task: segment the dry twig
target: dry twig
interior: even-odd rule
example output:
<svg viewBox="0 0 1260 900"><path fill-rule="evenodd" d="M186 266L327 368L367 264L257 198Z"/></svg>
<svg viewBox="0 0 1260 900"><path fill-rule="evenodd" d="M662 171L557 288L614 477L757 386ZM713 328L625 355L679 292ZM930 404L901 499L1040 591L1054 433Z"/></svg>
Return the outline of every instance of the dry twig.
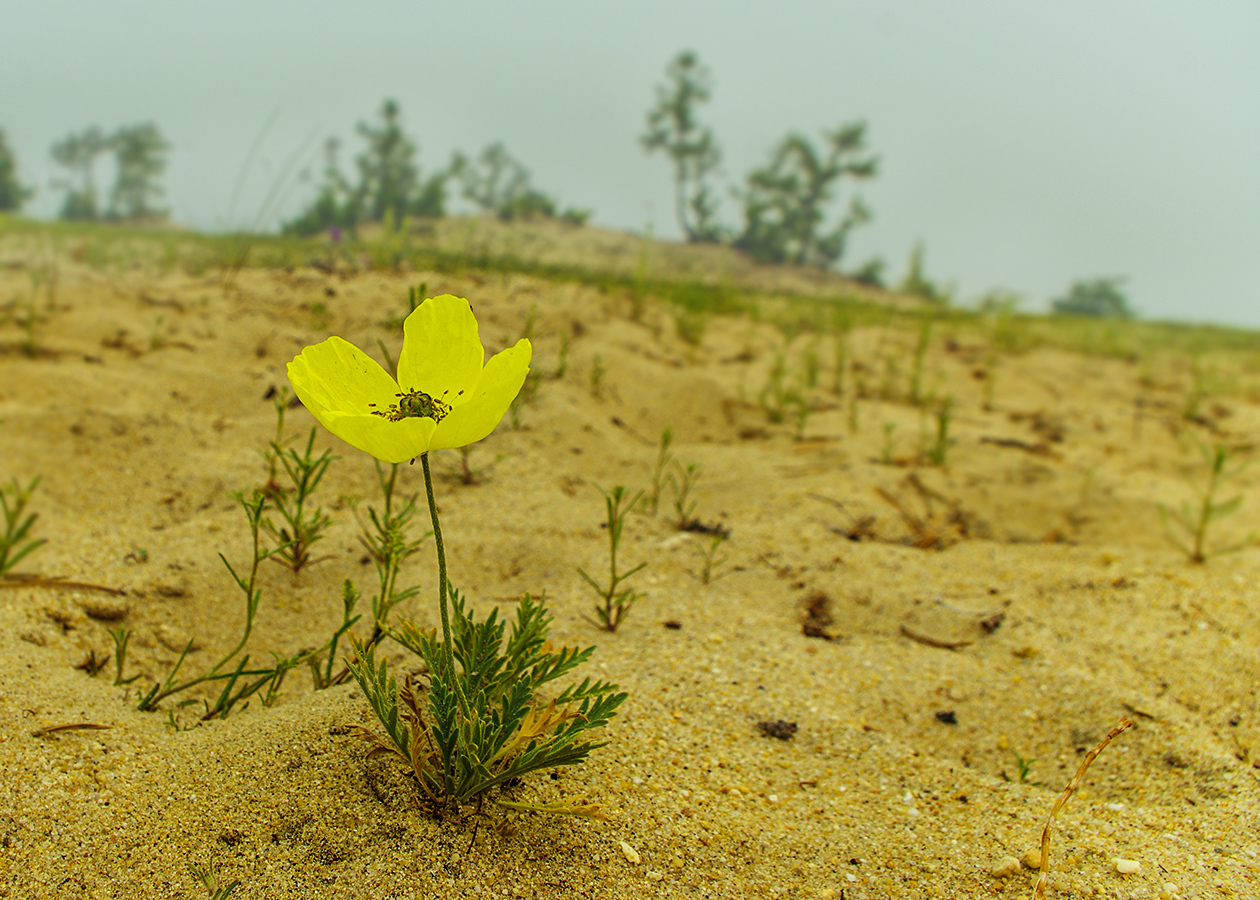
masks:
<svg viewBox="0 0 1260 900"><path fill-rule="evenodd" d="M1118 725L1111 730L1094 749L1087 753L1076 773L1054 805L1042 833L1040 866L1039 875L1034 888L1033 900L1043 900L1045 887L1048 880L1049 868L1050 830L1056 816L1069 797L1074 792L1089 766L1108 744L1124 731L1134 724L1128 717L1122 717Z"/></svg>

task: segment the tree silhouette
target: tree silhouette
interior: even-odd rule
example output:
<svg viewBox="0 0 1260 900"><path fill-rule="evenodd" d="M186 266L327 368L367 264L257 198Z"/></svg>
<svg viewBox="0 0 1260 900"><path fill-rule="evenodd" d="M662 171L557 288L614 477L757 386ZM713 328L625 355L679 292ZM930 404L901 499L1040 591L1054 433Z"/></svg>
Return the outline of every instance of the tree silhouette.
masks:
<svg viewBox="0 0 1260 900"><path fill-rule="evenodd" d="M113 151L116 164L115 182L111 191L108 215L112 220L137 220L165 217L166 211L154 205L165 193L158 180L165 170L170 145L153 122L118 128L109 139L109 146Z"/></svg>
<svg viewBox="0 0 1260 900"><path fill-rule="evenodd" d="M674 167L675 203L678 222L690 242L714 241L721 239L721 231L714 220L718 202L706 183L706 177L716 170L720 161L720 152L710 128L697 124L695 106L710 99L711 76L693 51L682 51L669 65L666 71L667 84L657 86L657 105L647 113L647 132L640 138L644 148L650 152L660 150L670 157Z"/></svg>
<svg viewBox="0 0 1260 900"><path fill-rule="evenodd" d="M15 212L20 210L24 202L31 194L31 190L20 183L17 177L16 159L9 146L4 130L0 128L0 212Z"/></svg>
<svg viewBox="0 0 1260 900"><path fill-rule="evenodd" d="M734 244L759 261L828 267L835 265L843 255L850 230L870 219L870 212L860 198L852 199L847 213L835 229L825 234L819 233L838 182L845 176L862 181L877 175L878 159L865 154L865 123L849 123L826 135L826 149L821 153L807 138L796 134L787 135L775 151L768 165L749 174L744 198L745 228Z"/></svg>
<svg viewBox="0 0 1260 900"><path fill-rule="evenodd" d="M396 101L388 99L383 102L378 124L360 123L356 129L368 145L357 160L360 174L359 192L365 203L365 211L369 221L381 221L388 211L395 222L400 221L406 213L419 176L414 160L417 147L403 132L399 107Z"/></svg>
<svg viewBox="0 0 1260 900"><path fill-rule="evenodd" d="M508 153L502 142L494 142L486 147L475 162L460 153L455 154L450 169L451 176L462 184L464 197L474 203L482 212L491 213L506 221L539 217L557 217L557 205L553 198L532 186L528 169ZM574 222L580 211L566 210L562 217Z"/></svg>
<svg viewBox="0 0 1260 900"><path fill-rule="evenodd" d="M93 126L78 134L72 134L51 146L51 156L55 162L69 171L67 177L54 182L54 186L67 191L59 217L65 220L96 220L101 218L95 181L95 167L97 158L109 150L109 140L99 127Z"/></svg>

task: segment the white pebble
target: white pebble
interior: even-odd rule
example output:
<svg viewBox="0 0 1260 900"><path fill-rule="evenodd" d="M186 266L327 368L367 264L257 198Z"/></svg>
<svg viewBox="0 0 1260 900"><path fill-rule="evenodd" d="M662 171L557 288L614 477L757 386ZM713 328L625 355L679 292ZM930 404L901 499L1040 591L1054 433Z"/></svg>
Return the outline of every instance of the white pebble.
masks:
<svg viewBox="0 0 1260 900"><path fill-rule="evenodd" d="M1040 870L1042 861L1042 852L1040 846L1028 849L1021 859L1022 864L1029 869Z"/></svg>
<svg viewBox="0 0 1260 900"><path fill-rule="evenodd" d="M1021 865L1019 860L1013 857L1005 857L998 862L991 870L991 874L997 878L1010 878L1019 875L1021 871Z"/></svg>
<svg viewBox="0 0 1260 900"><path fill-rule="evenodd" d="M623 840L618 842L623 855L630 864L635 865L639 864L641 858L638 852L629 844Z"/></svg>
<svg viewBox="0 0 1260 900"><path fill-rule="evenodd" d="M1121 874L1135 874L1141 870L1141 865L1138 861L1116 858L1114 862L1117 872Z"/></svg>

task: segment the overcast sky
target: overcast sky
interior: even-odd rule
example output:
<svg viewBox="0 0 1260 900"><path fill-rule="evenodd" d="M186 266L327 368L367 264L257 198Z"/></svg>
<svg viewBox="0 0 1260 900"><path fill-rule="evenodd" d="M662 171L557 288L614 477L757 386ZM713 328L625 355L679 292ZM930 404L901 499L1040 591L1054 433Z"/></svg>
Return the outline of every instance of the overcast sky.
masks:
<svg viewBox="0 0 1260 900"><path fill-rule="evenodd" d="M881 174L860 188L875 218L854 235L844 266L882 255L897 279L916 240L925 242L928 277L955 286L964 303L994 288L1014 289L1038 310L1076 279L1123 275L1131 301L1145 317L1260 325L1260 4L1253 2L925 2L592 2L332 3L300 2L40 2L6 4L0 36L0 117L24 180L39 189L27 212L52 217L60 206L48 147L72 131L154 121L173 144L166 184L172 218L204 229L248 225L295 154L315 171L323 138L341 136L347 168L358 146L354 125L375 115L384 97L397 98L426 172L445 165L454 149L473 153L497 139L530 168L536 185L569 205L591 208L598 225L677 238L667 161L644 153L637 140L666 65L680 49L694 49L714 74L714 96L700 111L722 145L724 181L738 185L788 130L815 136L848 120L865 120ZM234 209L231 198L251 146L278 111ZM309 185L295 184L283 212L292 215L312 193ZM737 225L739 205L728 198L721 213Z"/></svg>

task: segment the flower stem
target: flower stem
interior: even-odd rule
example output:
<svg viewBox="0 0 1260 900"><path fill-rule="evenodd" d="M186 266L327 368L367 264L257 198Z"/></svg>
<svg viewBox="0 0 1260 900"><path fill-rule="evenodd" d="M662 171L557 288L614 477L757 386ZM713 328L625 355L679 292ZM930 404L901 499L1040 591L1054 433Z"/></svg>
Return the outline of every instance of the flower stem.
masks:
<svg viewBox="0 0 1260 900"><path fill-rule="evenodd" d="M454 667L453 640L448 609L448 584L445 551L436 505L428 453L420 455L425 481L429 508L437 553L439 572L439 599L444 651L444 664L447 670L446 675L454 685L456 694L462 711L466 713L467 705L460 682L455 676Z"/></svg>

